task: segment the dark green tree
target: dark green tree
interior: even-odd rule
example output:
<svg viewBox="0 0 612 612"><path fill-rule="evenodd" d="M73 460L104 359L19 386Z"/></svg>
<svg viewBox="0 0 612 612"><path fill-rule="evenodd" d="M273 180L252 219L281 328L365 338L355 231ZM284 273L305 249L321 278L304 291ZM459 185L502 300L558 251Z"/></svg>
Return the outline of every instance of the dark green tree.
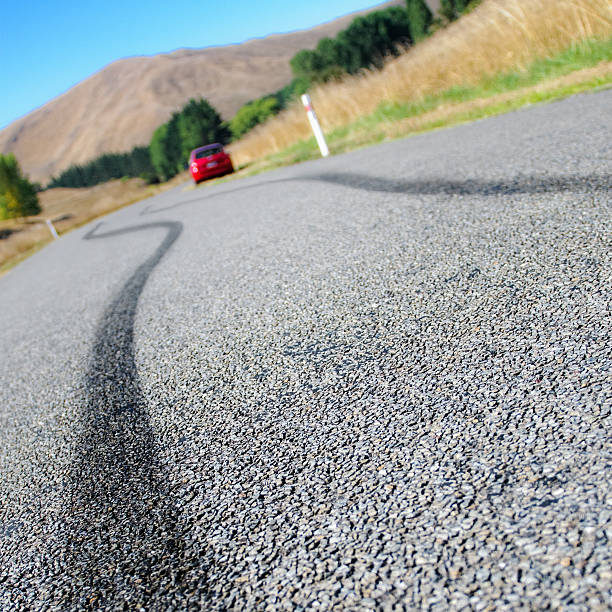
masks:
<svg viewBox="0 0 612 612"><path fill-rule="evenodd" d="M149 147L152 165L160 180L167 180L173 177L185 167L190 151L199 146L216 142L224 144L230 140L230 132L228 127L216 110L204 99L197 100L191 99L180 112L174 113L169 121L158 128L154 133Z"/></svg>
<svg viewBox="0 0 612 612"><path fill-rule="evenodd" d="M151 162L158 177L163 181L168 180L174 176L178 171L181 154L181 146L178 128L178 113L174 113L169 121L155 130L150 145L150 150Z"/></svg>
<svg viewBox="0 0 612 612"><path fill-rule="evenodd" d="M180 146L180 152L176 171L181 171L188 160L190 152L197 147L216 142L224 144L230 140L230 131L218 113L206 99L190 99L178 115L177 124Z"/></svg>
<svg viewBox="0 0 612 612"><path fill-rule="evenodd" d="M322 68L332 66L341 66L341 53L340 46L336 40L325 36L324 38L320 39L316 47L316 51L320 59L319 61Z"/></svg>
<svg viewBox="0 0 612 612"><path fill-rule="evenodd" d="M318 61L316 51L305 49L300 51L299 51L294 55L290 61L290 65L293 73L296 77L306 77L308 78L316 72Z"/></svg>
<svg viewBox="0 0 612 612"><path fill-rule="evenodd" d="M138 146L133 148L133 149L129 155L129 166L127 176L139 177L150 183L158 181L158 179L153 168L150 155L149 147L145 146Z"/></svg>
<svg viewBox="0 0 612 612"><path fill-rule="evenodd" d="M401 46L407 46L412 42L407 12L402 7L392 7L385 10L376 11L355 19L346 30L339 33L337 39L340 44L339 54L343 56L344 68L350 73L354 73L363 68L374 66L381 67L385 57L391 55L397 55Z"/></svg>
<svg viewBox="0 0 612 612"><path fill-rule="evenodd" d="M415 43L421 40L427 36L433 20L433 16L431 11L424 0L406 0L407 6L406 8L411 38Z"/></svg>

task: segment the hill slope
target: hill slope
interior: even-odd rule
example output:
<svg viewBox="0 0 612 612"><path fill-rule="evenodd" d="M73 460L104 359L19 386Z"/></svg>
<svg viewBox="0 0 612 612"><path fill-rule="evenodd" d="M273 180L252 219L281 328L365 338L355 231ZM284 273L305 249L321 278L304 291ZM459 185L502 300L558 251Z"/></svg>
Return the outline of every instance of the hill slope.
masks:
<svg viewBox="0 0 612 612"><path fill-rule="evenodd" d="M292 79L288 60L300 49L314 47L320 38L333 35L346 27L358 15L375 9L351 14L308 30L269 36L240 44L199 49L186 49L148 57L132 57L116 61L38 109L11 124L0 132L0 153L13 152L33 180L43 181L74 163L85 162L105 152L130 150L133 146L148 143L155 128L168 119L172 112L180 108L192 97L206 97L227 119L231 117L241 105L250 100L283 87ZM403 4L403 0L394 0L380 5L376 9L396 4Z"/></svg>

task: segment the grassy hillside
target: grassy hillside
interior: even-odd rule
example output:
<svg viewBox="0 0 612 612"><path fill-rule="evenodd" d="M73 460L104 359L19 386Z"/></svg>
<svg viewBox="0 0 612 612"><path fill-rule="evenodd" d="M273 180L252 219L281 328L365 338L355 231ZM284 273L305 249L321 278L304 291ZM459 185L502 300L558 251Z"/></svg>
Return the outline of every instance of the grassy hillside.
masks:
<svg viewBox="0 0 612 612"><path fill-rule="evenodd" d="M24 171L33 180L44 183L73 164L86 163L104 153L128 152L135 146L148 144L155 129L192 98L205 97L228 120L247 101L283 87L292 79L289 60L298 50L314 47L322 37L332 36L349 25L355 17L372 11L374 7L347 15L310 29L253 39L239 44L191 49L182 49L151 56L131 57L117 60L44 105L0 130L0 153L14 153ZM387 6L404 0L391 0L381 6ZM6 96L9 91L8 84L4 84Z"/></svg>
<svg viewBox="0 0 612 612"><path fill-rule="evenodd" d="M479 7L389 63L382 70L346 78L340 83L329 83L314 89L311 95L323 128L330 137L331 151L337 152L379 140L510 109L526 103L559 96L611 82L612 4L607 0L485 0ZM237 165L245 165L268 158L267 166L298 161L317 154L303 109L298 104L256 129L231 147ZM571 73L581 74L579 80L566 78ZM478 99L486 103L468 104Z"/></svg>

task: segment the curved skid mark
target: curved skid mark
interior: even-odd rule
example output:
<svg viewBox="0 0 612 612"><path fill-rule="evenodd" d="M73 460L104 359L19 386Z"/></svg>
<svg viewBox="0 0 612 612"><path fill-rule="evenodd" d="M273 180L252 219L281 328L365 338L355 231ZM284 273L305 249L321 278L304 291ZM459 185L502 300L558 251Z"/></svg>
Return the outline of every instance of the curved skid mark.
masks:
<svg viewBox="0 0 612 612"><path fill-rule="evenodd" d="M181 557L183 547L177 524L179 513L171 502L166 478L158 459L156 444L140 385L134 357L134 323L139 298L149 276L183 231L180 222L158 222L99 233L99 223L83 239L88 240L101 239L142 231L165 229L166 235L153 254L137 268L105 310L98 326L86 381L87 400L83 412L83 430L72 475L72 501L67 527L69 540L66 551L66 562L71 577L70 592L57 593L55 597L63 607L82 609L91 607L122 608L129 604L130 609L147 606L153 596L158 601L185 570Z"/></svg>
<svg viewBox="0 0 612 612"><path fill-rule="evenodd" d="M273 180L222 191L209 196L189 199L156 209L149 206L140 212L140 216L154 214L178 208L186 205L240 192L271 184L310 181L329 183L369 192L395 193L418 196L423 195L454 195L487 197L492 196L520 194L533 195L555 192L575 192L585 190L612 190L612 174L598 174L574 176L554 176L522 175L507 180L485 181L475 179L453 180L434 178L419 180L397 180L375 177L354 173L338 173L328 172L315 175L304 175L300 177Z"/></svg>
<svg viewBox="0 0 612 612"><path fill-rule="evenodd" d="M437 179L435 178L419 180L397 180L350 173L324 173L314 177L304 177L310 180L317 180L364 191L416 195L456 195L488 197L493 196L518 194L533 195L549 193L575 192L585 190L609 190L612 186L612 175L600 174L572 176L556 176L520 175L506 180L486 181L476 179L456 180Z"/></svg>
<svg viewBox="0 0 612 612"><path fill-rule="evenodd" d="M157 455L155 441L139 382L134 357L133 328L139 297L151 273L183 231L180 222L167 221L139 225L101 233L99 224L87 233L85 240L101 239L143 231L166 229L166 236L152 255L138 267L106 309L99 324L87 378L87 403L83 413L84 430L73 475L74 494L68 528L67 556L72 578L70 593L59 594L61 604L80 609L92 606L91 601L108 608L119 608L129 602L130 607L159 605L171 585L191 579L197 580L201 594L203 581L196 559L184 560L182 541L178 524L179 511L169 502L170 494ZM610 175L566 177L520 177L503 182L455 181L394 181L344 173L328 173L269 182L278 183L299 180L323 181L366 191L428 195L447 194L490 196L519 193L532 194L610 188ZM144 209L141 214L151 214L202 200L198 198L156 210ZM256 187L252 185L216 194L225 195Z"/></svg>

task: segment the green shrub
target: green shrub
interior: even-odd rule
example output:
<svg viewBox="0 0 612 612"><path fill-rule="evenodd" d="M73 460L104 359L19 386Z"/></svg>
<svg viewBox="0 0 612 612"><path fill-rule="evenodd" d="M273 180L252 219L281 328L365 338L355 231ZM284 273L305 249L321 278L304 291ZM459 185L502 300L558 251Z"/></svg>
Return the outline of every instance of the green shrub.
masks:
<svg viewBox="0 0 612 612"><path fill-rule="evenodd" d="M311 85L311 80L307 77L303 76L294 78L288 85L274 93L274 97L278 99L281 110L287 107L290 102L308 91L308 90Z"/></svg>
<svg viewBox="0 0 612 612"><path fill-rule="evenodd" d="M230 130L234 139L239 138L254 127L280 111L281 105L278 99L274 96L266 96L248 103L241 107L229 123Z"/></svg>
<svg viewBox="0 0 612 612"><path fill-rule="evenodd" d="M450 22L457 19L464 13L468 12L477 6L481 0L441 0L440 5L439 14Z"/></svg>
<svg viewBox="0 0 612 612"><path fill-rule="evenodd" d="M23 175L14 154L0 155L0 219L4 219L21 217L38 214L41 211L35 186Z"/></svg>

